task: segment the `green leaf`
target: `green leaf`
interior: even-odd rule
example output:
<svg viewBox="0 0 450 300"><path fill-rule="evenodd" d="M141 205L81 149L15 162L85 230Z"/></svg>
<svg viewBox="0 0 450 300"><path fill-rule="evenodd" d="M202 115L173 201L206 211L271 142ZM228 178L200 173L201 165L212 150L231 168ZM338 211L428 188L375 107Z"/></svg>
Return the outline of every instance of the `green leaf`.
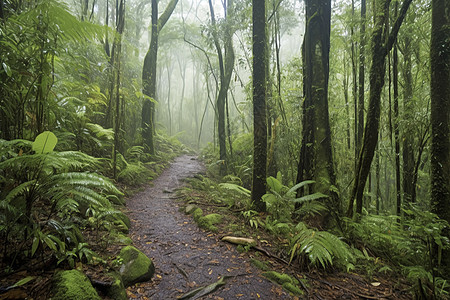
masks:
<svg viewBox="0 0 450 300"><path fill-rule="evenodd" d="M54 133L53 133L49 131L45 131L37 136L35 140L32 144L32 148L36 153L41 154L52 152L57 142L57 138Z"/></svg>
<svg viewBox="0 0 450 300"><path fill-rule="evenodd" d="M310 195L306 195L302 197L294 199L290 200L295 203L299 203L309 201L325 198L329 197L328 196L324 194L318 192Z"/></svg>
<svg viewBox="0 0 450 300"><path fill-rule="evenodd" d="M35 279L37 277L35 276L28 276L20 280L13 285L7 288L10 289L14 288L19 287Z"/></svg>
<svg viewBox="0 0 450 300"><path fill-rule="evenodd" d="M295 185L290 189L289 188L288 194L292 193L293 192L306 185L315 183L315 181L313 180L305 180L307 181L303 181Z"/></svg>
<svg viewBox="0 0 450 300"><path fill-rule="evenodd" d="M3 68L8 76L9 77L11 77L12 73L12 72L9 66L4 62L2 64Z"/></svg>

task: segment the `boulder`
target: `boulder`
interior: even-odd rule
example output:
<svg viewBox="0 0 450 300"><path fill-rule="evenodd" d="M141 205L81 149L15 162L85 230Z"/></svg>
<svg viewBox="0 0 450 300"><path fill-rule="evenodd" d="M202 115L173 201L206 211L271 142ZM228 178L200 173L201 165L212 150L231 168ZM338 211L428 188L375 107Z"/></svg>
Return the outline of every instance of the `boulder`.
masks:
<svg viewBox="0 0 450 300"><path fill-rule="evenodd" d="M154 274L155 270L154 264L151 259L144 254L133 246L125 246L120 252L118 259L121 263L120 267L119 272L122 277L123 283L125 287L132 285L136 283L150 280Z"/></svg>
<svg viewBox="0 0 450 300"><path fill-rule="evenodd" d="M114 272L111 272L107 274L110 278L112 282L111 286L108 288L107 293L106 293L109 298L116 300L127 300L128 298L126 292L126 290L123 283L122 277L118 273Z"/></svg>
<svg viewBox="0 0 450 300"><path fill-rule="evenodd" d="M52 293L53 295L52 300L99 300L101 299L92 285L88 278L81 272L77 270L68 270L66 271L61 271L55 274L53 280L53 284Z"/></svg>

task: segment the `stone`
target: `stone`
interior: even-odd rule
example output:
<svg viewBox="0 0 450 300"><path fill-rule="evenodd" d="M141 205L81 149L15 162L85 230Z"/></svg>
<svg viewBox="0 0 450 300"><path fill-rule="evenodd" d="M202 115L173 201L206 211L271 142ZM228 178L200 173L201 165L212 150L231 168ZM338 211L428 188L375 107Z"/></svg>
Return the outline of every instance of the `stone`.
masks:
<svg viewBox="0 0 450 300"><path fill-rule="evenodd" d="M112 272L108 273L108 277L110 277L112 281L112 285L108 288L107 292L107 296L112 299L117 300L126 300L128 299L126 291L121 275L115 272Z"/></svg>
<svg viewBox="0 0 450 300"><path fill-rule="evenodd" d="M99 300L101 299L89 280L83 273L77 270L69 270L65 271L61 271L55 274L53 280L53 284L52 293L53 295L52 300Z"/></svg>
<svg viewBox="0 0 450 300"><path fill-rule="evenodd" d="M121 263L120 267L119 272L122 277L123 283L125 287L132 285L136 283L150 280L154 274L155 268L152 260L143 253L136 248L132 246L127 246L121 249L119 254L118 259Z"/></svg>
<svg viewBox="0 0 450 300"><path fill-rule="evenodd" d="M192 204L188 204L185 209L185 213L188 214L189 214L193 213L196 208L197 208L196 206Z"/></svg>

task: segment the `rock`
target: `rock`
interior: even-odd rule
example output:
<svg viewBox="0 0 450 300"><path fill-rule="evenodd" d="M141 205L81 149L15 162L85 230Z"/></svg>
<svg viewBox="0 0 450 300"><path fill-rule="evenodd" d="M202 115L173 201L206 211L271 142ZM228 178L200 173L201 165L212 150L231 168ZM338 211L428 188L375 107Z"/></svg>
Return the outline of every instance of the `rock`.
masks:
<svg viewBox="0 0 450 300"><path fill-rule="evenodd" d="M203 216L203 210L201 208L197 208L193 211L192 215L193 213L193 217L196 222L198 222L199 218Z"/></svg>
<svg viewBox="0 0 450 300"><path fill-rule="evenodd" d="M119 272L122 277L123 283L125 287L132 285L136 283L150 280L154 274L155 270L152 260L136 248L132 246L125 246L120 252L118 258L122 263L120 267Z"/></svg>
<svg viewBox="0 0 450 300"><path fill-rule="evenodd" d="M223 222L222 221L223 218L222 215L216 214L210 214L208 215L199 217L197 220L198 225L202 228L206 229L213 232L217 231L217 227L213 225Z"/></svg>
<svg viewBox="0 0 450 300"><path fill-rule="evenodd" d="M107 291L107 296L115 300L127 300L128 298L126 292L126 290L124 286L122 278L119 273L111 272L107 275L111 278L112 282L111 288L110 286Z"/></svg>
<svg viewBox="0 0 450 300"><path fill-rule="evenodd" d="M198 207L194 206L196 205L190 204L186 206L185 211L186 214L190 214L194 212L194 210Z"/></svg>
<svg viewBox="0 0 450 300"><path fill-rule="evenodd" d="M101 299L92 285L88 278L81 272L77 270L69 270L67 271L60 271L54 275L52 293L53 295L52 300L99 300Z"/></svg>

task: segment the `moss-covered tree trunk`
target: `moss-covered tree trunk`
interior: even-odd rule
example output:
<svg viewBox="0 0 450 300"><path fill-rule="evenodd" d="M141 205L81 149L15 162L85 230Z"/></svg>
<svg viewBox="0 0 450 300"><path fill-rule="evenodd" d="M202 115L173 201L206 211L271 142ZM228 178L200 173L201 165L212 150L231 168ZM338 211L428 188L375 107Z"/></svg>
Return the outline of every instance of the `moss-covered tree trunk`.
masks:
<svg viewBox="0 0 450 300"><path fill-rule="evenodd" d="M307 22L304 40L304 95L302 129L302 140L299 164L298 167L297 182L311 179L316 181L313 192L320 192L332 196L332 199L336 200L335 193L330 191L330 187L335 184L335 176L332 153L331 142L331 133L329 119L328 100L330 34L331 4L331 0L306 0L306 18Z"/></svg>
<svg viewBox="0 0 450 300"><path fill-rule="evenodd" d="M432 0L432 25L430 54L431 60L431 158L431 199L434 212L441 218L450 222L450 144L449 137L450 97L450 2L447 0ZM450 251L448 250L442 254L443 262L446 266L447 272L450 268ZM445 235L449 236L449 229L447 228Z"/></svg>
<svg viewBox="0 0 450 300"><path fill-rule="evenodd" d="M372 34L372 63L369 78L370 89L368 109L361 149L358 160L353 188L347 211L347 216L352 217L354 203L356 198L356 213L362 213L363 194L365 185L368 177L376 146L378 141L381 104L381 93L384 83L386 66L385 61L387 54L391 49L397 37L399 29L403 21L410 4L413 0L405 0L402 5L399 16L395 22L390 33L386 32L386 23L388 20L388 13L390 0L377 0L374 9L374 26Z"/></svg>
<svg viewBox="0 0 450 300"><path fill-rule="evenodd" d="M153 137L155 130L155 124L154 120L155 110L155 103L152 101L156 101L156 74L157 64L158 42L158 37L161 30L169 19L179 0L171 0L162 15L158 18L158 0L152 0L151 27L151 39L149 49L144 60L142 76L143 94L146 96L143 101L142 116L142 129L143 143L145 148L150 154L154 154L155 150Z"/></svg>
<svg viewBox="0 0 450 300"><path fill-rule="evenodd" d="M265 211L265 204L261 199L266 191L267 137L266 104L266 69L265 65L266 61L266 15L265 0L253 0L253 17L253 83L253 106L254 128L254 145L253 168L252 192L251 196L257 210L260 211Z"/></svg>

